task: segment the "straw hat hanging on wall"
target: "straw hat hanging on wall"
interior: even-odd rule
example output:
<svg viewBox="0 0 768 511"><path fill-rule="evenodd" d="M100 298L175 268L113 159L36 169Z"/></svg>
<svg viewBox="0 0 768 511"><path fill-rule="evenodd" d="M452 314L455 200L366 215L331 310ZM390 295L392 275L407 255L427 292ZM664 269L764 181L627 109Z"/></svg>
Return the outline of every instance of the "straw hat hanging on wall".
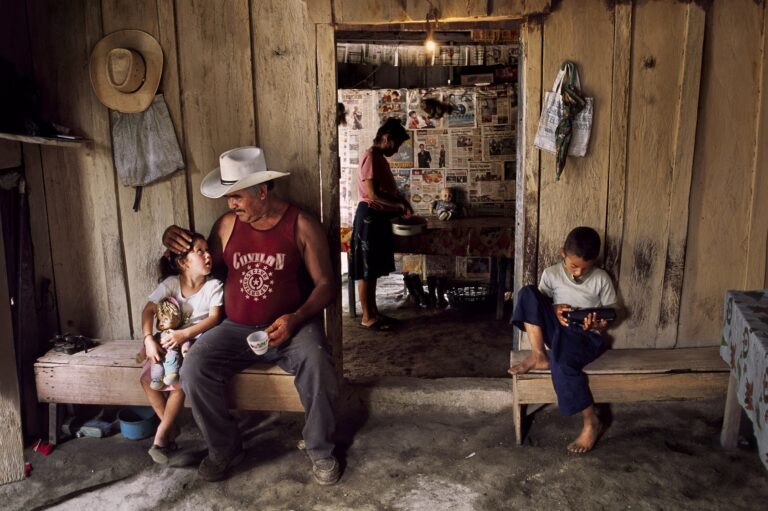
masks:
<svg viewBox="0 0 768 511"><path fill-rule="evenodd" d="M94 91L100 101L109 108L124 113L142 112L150 106L157 91L162 74L163 56L161 45L149 34L139 30L122 30L107 35L96 44L91 54L89 65L91 83Z"/></svg>

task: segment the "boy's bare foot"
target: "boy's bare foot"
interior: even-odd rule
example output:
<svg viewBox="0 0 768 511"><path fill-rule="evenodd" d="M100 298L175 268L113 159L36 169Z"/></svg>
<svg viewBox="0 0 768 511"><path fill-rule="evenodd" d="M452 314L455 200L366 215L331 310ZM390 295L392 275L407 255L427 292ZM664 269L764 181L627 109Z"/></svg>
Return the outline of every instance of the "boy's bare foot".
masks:
<svg viewBox="0 0 768 511"><path fill-rule="evenodd" d="M548 358L545 352L538 352L534 351L520 363L513 366L508 369L508 374L515 375L524 374L534 369L543 370L550 368Z"/></svg>
<svg viewBox="0 0 768 511"><path fill-rule="evenodd" d="M585 420L583 428L579 436L571 443L567 447L568 452L579 454L588 452L593 448L600 434L601 426L599 419L596 416L588 420Z"/></svg>

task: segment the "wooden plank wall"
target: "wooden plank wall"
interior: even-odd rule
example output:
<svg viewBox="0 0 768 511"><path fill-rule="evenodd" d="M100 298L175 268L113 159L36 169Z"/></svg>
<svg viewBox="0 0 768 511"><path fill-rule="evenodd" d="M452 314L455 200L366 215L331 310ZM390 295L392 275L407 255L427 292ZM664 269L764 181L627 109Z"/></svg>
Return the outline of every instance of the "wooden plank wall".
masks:
<svg viewBox="0 0 768 511"><path fill-rule="evenodd" d="M578 31L581 38L603 34L588 47L582 68L583 88L588 95L593 82L586 74L600 71L606 59L598 51L613 45L610 88L596 95L605 106L597 104L589 157L593 165L607 157L608 174L584 175L589 182L586 190L568 181L582 163L569 161L562 183L569 183L576 196L589 196L587 212L580 206L566 216L559 205L567 198L564 188L551 194L547 171L548 154L542 156L539 214L539 272L557 258L547 255L560 245L567 228L586 222L605 234L605 264L618 281L618 290L630 316L614 333L614 347L662 347L716 345L722 320L722 297L725 289L762 287L766 282L766 239L768 235L768 209L763 198L768 194L766 163L765 64L765 6L751 1L713 2L709 13L691 2L638 2L613 6L613 36L600 29L602 2L579 2L580 13L574 13L565 1L544 22L543 85L547 85L549 45L563 46L568 54L581 57L580 46L569 38L571 25L578 26L581 14L590 18L589 31ZM606 138L600 135L603 116L609 116L611 129Z"/></svg>
<svg viewBox="0 0 768 511"><path fill-rule="evenodd" d="M156 278L154 264L161 252L159 236L166 224L179 223L205 233L225 208L225 203L200 196L199 183L225 149L255 143L266 149L268 164L294 173L277 188L291 200L322 217L332 243L336 241L336 143L330 112L334 99L333 24L423 23L429 1L386 2L354 0L186 2L171 0L56 0L26 2L32 63L47 113L96 141L91 149L24 146L23 158L30 183L36 270L54 280L62 329L106 337L126 337L138 331L139 312ZM523 196L526 263L517 268L518 281L529 280L554 259L570 225L592 224L605 236L606 264L618 279L620 292L633 315L617 333L615 346L645 347L716 343L723 291L730 287L755 287L766 281L766 177L766 131L764 91L765 5L748 0L713 2L707 14L696 3L673 0L622 2L591 0L506 2L434 0L442 18L465 22L526 18L523 50L527 54L522 132L526 133ZM91 92L87 70L89 51L102 35L123 28L139 28L153 34L162 44L166 59L162 85L187 165L186 171L145 189L141 212L131 211L133 192L122 187L114 174L108 113ZM559 63L567 57L579 63L585 92L595 98L596 111L589 157L570 161L560 182L554 183L553 156L530 150L530 137L537 121L542 89L549 88ZM580 207L563 207L579 197Z"/></svg>
<svg viewBox="0 0 768 511"><path fill-rule="evenodd" d="M193 228L207 236L215 219L226 210L226 201L206 199L198 191L203 176L218 165L219 153L236 146L257 144L256 98L261 96L260 115L265 128L260 144L266 151L268 164L294 172L290 186L281 187L288 198L314 213L320 214L315 59L315 33L304 30L309 24L304 2L264 4L241 0L230 2L175 2L171 0L81 0L70 2L27 2L37 81L44 85L45 111L97 142L90 151L42 147L39 165L35 165L34 146L25 146L31 153L26 166L34 179L38 167L41 185L61 192L30 196L42 209L33 221L33 231L49 225L63 329L101 337L128 337L140 330L140 312L157 280L157 262L163 251L160 240L164 228L172 223ZM112 158L108 110L92 95L88 75L88 59L92 46L105 34L128 28L144 30L157 38L164 50L165 62L161 84L188 169L144 188L140 211L132 211L134 189L123 187L116 178ZM296 27L291 55L279 60L275 52L288 38L284 30L278 35L274 31L285 24ZM290 106L297 106L295 114L284 115ZM277 73L278 63L286 63L285 69ZM297 82L304 85L300 91L290 84ZM277 15L287 16L274 25ZM282 97L270 96L279 89Z"/></svg>
<svg viewBox="0 0 768 511"><path fill-rule="evenodd" d="M745 0L729 2L713 2L707 17L699 121L697 132L690 203L690 219L678 336L681 345L711 344L721 329L724 291L728 289L758 288L765 284L767 214L765 208L767 167L765 158L767 105L766 98L766 4Z"/></svg>
<svg viewBox="0 0 768 511"><path fill-rule="evenodd" d="M670 347L675 341L674 330L670 339L663 339L660 329L664 327L667 310L679 302L679 288L675 297L663 295L667 267L682 267L682 260L672 262L667 259L671 223L685 222L687 218L687 199L677 206L682 207L682 214L673 218L672 204L677 172L686 172L690 177L690 157L688 169L675 169L675 145L678 118L687 123L682 129L695 130L695 106L692 116L680 113L684 107L679 94L680 80L690 65L682 49L686 46L686 11L693 9L700 11L699 7L678 3L656 3L648 2L638 4L633 15L633 29L630 91L629 138L627 142L626 195L624 208L623 237L617 244L621 243L620 271L617 276L618 285L628 316L625 322L614 332L617 347ZM697 90L686 91L696 104ZM689 145L685 149L692 154L693 146Z"/></svg>
<svg viewBox="0 0 768 511"><path fill-rule="evenodd" d="M147 296L155 286L158 273L158 261L164 250L160 242L163 231L170 224L189 226L189 213L187 199L185 173L179 172L159 182L143 188L140 211L133 211L134 189L118 182L116 186L121 230L133 333L140 332L140 318ZM179 139L183 144L182 122L180 102L175 30L168 30L168 26L173 27L173 7L169 2L121 0L102 0L103 34L125 29L137 29L145 31L160 41L164 51L165 62L162 81L164 96Z"/></svg>
<svg viewBox="0 0 768 511"><path fill-rule="evenodd" d="M120 226L115 174L112 162L108 113L91 92L87 66L90 50L101 36L101 4L95 0L83 0L76 2L27 2L34 71L45 111L55 120L94 140L92 149L75 149L41 146L41 157L49 231L61 329L106 338L130 336L130 320L124 251Z"/></svg>
<svg viewBox="0 0 768 511"><path fill-rule="evenodd" d="M576 225L594 225L602 237L605 223L608 182L611 117L610 118L614 29L613 14L601 0L590 0L583 2L566 2L545 21L543 28L542 91L550 90L563 61L570 60L576 63L579 69L583 92L594 97L594 119L587 158L569 158L560 180L555 180L556 156L542 150L539 205L540 217L539 222L538 275L548 266L559 259L560 248L569 230Z"/></svg>

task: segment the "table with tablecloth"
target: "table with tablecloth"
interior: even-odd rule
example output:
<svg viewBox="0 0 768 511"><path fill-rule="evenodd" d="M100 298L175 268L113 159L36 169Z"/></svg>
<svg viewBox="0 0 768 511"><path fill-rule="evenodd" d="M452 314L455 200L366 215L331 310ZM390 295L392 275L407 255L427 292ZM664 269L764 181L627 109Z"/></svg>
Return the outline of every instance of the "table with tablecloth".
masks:
<svg viewBox="0 0 768 511"><path fill-rule="evenodd" d="M752 422L761 461L768 469L768 289L752 291L727 291L725 296L724 313L724 324L720 349L721 355L731 368L731 373L721 443L727 447L733 447L736 443L739 427L739 422L743 409Z"/></svg>
<svg viewBox="0 0 768 511"><path fill-rule="evenodd" d="M496 291L496 315L500 320L503 313L503 303L507 273L511 268L514 249L514 218L504 217L483 217L461 218L443 221L429 216L424 233L413 236L394 236L394 248L396 253L450 256L477 257L489 257L491 261L491 279ZM351 228L342 228L341 233L342 249L347 253L351 236ZM348 291L350 298L350 315L354 317L356 313L354 306L354 283L350 282Z"/></svg>

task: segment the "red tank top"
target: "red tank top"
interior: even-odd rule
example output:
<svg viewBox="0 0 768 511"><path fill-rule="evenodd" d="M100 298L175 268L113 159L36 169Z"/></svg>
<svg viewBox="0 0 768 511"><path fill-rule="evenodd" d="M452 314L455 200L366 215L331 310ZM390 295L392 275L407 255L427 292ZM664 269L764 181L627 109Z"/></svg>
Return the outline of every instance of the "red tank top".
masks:
<svg viewBox="0 0 768 511"><path fill-rule="evenodd" d="M237 220L224 252L224 258L228 271L224 289L226 314L229 319L238 323L249 325L268 325L282 315L296 311L302 303L302 294L299 276L304 264L295 240L295 226L299 212L298 208L290 205L279 221L274 227L267 230L256 230L246 223Z"/></svg>

